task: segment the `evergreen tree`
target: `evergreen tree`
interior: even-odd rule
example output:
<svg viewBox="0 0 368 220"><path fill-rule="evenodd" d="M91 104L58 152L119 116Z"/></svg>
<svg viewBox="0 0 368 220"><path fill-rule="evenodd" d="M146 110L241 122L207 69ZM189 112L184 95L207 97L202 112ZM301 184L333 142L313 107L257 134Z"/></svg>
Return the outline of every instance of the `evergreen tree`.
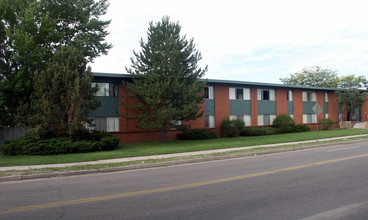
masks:
<svg viewBox="0 0 368 220"><path fill-rule="evenodd" d="M12 126L16 124L14 119L20 103L29 103L31 94L33 93L34 74L46 69L48 63L57 49L68 45L72 45L82 51L83 56L90 61L102 54L106 54L112 46L104 41L108 33L106 29L110 22L101 20L98 18L106 13L108 5L107 0L75 0L71 1L57 0L0 0L0 110L0 130L2 126Z"/></svg>
<svg viewBox="0 0 368 220"><path fill-rule="evenodd" d="M170 21L169 17L163 17L161 21L149 24L147 43L141 39L140 43L142 51L138 53L134 52L135 59L131 58L132 63L131 68L126 68L128 73L133 76L133 82L123 84L130 92L130 97L135 99L132 103L124 103L130 110L131 114L125 114L124 116L130 119L138 119L139 123L139 129L160 130L160 141L166 141L166 130L175 126L171 121L182 122L196 119L202 115L199 104L203 103L204 97L203 91L205 83L197 80L203 76L207 70L207 66L203 69L197 66L198 61L201 60L201 53L197 51L192 39L188 41L185 36L180 36L181 27L178 23L174 23Z"/></svg>
<svg viewBox="0 0 368 220"><path fill-rule="evenodd" d="M35 75L34 92L31 97L30 106L23 106L19 110L25 110L28 124L41 130L45 130L49 132L53 132L58 135L73 134L84 129L84 123L91 123L87 117L88 112L96 108L99 104L94 94L98 88L93 88L91 83L92 77L90 67L86 68L87 61L82 54L82 52L71 46L67 46L58 49L53 58L45 70Z"/></svg>

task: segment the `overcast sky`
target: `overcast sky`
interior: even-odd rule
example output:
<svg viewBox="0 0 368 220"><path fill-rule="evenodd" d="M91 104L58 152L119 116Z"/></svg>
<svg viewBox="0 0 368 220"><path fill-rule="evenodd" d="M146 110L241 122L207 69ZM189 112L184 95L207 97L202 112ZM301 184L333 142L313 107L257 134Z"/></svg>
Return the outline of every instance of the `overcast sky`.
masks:
<svg viewBox="0 0 368 220"><path fill-rule="evenodd" d="M197 48L202 54L203 59L199 62L200 66L208 65L209 69L204 78L276 83L280 83L279 78L287 77L305 67L309 67L318 65L338 71L339 75L355 74L368 76L368 2L364 0L302 0L228 0L224 1L192 0L181 1L171 0L111 0L107 15L102 19L112 19L111 26L107 29L110 33L106 40L114 45L108 54L95 59L91 66L93 72L117 73L126 73L125 68L131 64L130 58L133 54L133 50L140 51L139 41L142 37L146 41L148 25L150 21L157 22L164 16L168 15L174 22L178 21L182 28L182 34L187 36L187 39L193 38Z"/></svg>

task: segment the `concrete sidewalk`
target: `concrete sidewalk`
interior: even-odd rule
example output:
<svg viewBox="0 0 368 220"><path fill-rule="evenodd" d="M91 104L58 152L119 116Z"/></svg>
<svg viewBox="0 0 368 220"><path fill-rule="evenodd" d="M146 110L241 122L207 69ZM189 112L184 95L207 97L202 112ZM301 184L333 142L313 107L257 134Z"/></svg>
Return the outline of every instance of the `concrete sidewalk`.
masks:
<svg viewBox="0 0 368 220"><path fill-rule="evenodd" d="M265 145L261 145L242 147L221 149L213 150L201 151L178 153L172 154L158 155L146 156L123 158L113 159L92 161L84 162L66 163L60 164L54 164L36 165L22 166L0 167L0 171L21 170L25 170L47 168L55 168L66 167L87 165L100 164L118 163L122 162L141 161L149 160L154 159L162 159L169 158L190 156L201 155L206 155L216 153L220 153L244 150L258 148L264 147L262 148L281 146L309 143L315 143L317 140L310 140L308 141L303 141L283 143ZM334 140L345 139L368 136L368 134L362 134L364 135L359 135L339 137L322 139L319 140L319 143L321 143Z"/></svg>

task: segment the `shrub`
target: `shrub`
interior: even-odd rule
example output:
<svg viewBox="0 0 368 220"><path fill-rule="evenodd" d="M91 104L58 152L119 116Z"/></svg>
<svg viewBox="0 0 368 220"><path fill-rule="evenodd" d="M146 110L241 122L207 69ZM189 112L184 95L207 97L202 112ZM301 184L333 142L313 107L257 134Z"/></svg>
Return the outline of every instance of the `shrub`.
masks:
<svg viewBox="0 0 368 220"><path fill-rule="evenodd" d="M4 155L51 155L73 153L80 153L105 150L110 150L115 149L118 145L120 141L118 137L108 133L102 132L93 132L91 133L84 133L79 136L74 135L72 136L67 136L47 138L43 137L46 135L41 135L36 133L25 136L16 140L7 140L2 146L1 150Z"/></svg>
<svg viewBox="0 0 368 220"><path fill-rule="evenodd" d="M257 136L268 135L272 135L277 133L275 128L269 127L247 127L243 129L243 131L239 134L242 136Z"/></svg>
<svg viewBox="0 0 368 220"><path fill-rule="evenodd" d="M307 125L303 124L296 124L298 125L294 125L292 128L292 132L306 132L311 130Z"/></svg>
<svg viewBox="0 0 368 220"><path fill-rule="evenodd" d="M273 127L276 128L278 133L288 133L292 131L292 127L295 125L295 121L288 115L284 114L280 114L282 115L277 116L275 120L273 122Z"/></svg>
<svg viewBox="0 0 368 220"><path fill-rule="evenodd" d="M245 125L244 122L238 119L232 120L226 119L222 121L221 128L221 135L224 137L232 137L239 136L243 129Z"/></svg>
<svg viewBox="0 0 368 220"><path fill-rule="evenodd" d="M325 119L320 120L320 124L321 124L324 130L328 130L329 129L335 124L333 120L327 118Z"/></svg>
<svg viewBox="0 0 368 220"><path fill-rule="evenodd" d="M202 129L195 129L191 130L186 130L181 133L178 134L178 138L181 140L201 140L210 139L214 139L218 138L217 134L214 132L210 130Z"/></svg>

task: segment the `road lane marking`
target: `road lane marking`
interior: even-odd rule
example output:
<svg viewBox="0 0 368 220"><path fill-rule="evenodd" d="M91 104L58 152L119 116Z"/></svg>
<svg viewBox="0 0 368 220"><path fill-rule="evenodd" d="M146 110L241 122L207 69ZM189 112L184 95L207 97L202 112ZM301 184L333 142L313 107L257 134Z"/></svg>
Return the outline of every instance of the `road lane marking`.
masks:
<svg viewBox="0 0 368 220"><path fill-rule="evenodd" d="M330 150L326 151L328 152L333 152L346 150L359 148L362 146L355 146L353 147L342 148Z"/></svg>
<svg viewBox="0 0 368 220"><path fill-rule="evenodd" d="M359 155L353 156L330 160L323 161L301 165L283 168L267 171L236 176L199 182L187 184L165 187L146 190L125 193L94 197L63 201L43 204L27 206L12 208L5 210L0 210L0 214L14 213L19 212L60 206L78 204L114 199L119 198L130 197L149 194L176 190L189 188L231 181L238 180L246 179L254 177L263 176L273 174L301 169L311 167L324 165L334 163L361 158L368 157L368 154Z"/></svg>

